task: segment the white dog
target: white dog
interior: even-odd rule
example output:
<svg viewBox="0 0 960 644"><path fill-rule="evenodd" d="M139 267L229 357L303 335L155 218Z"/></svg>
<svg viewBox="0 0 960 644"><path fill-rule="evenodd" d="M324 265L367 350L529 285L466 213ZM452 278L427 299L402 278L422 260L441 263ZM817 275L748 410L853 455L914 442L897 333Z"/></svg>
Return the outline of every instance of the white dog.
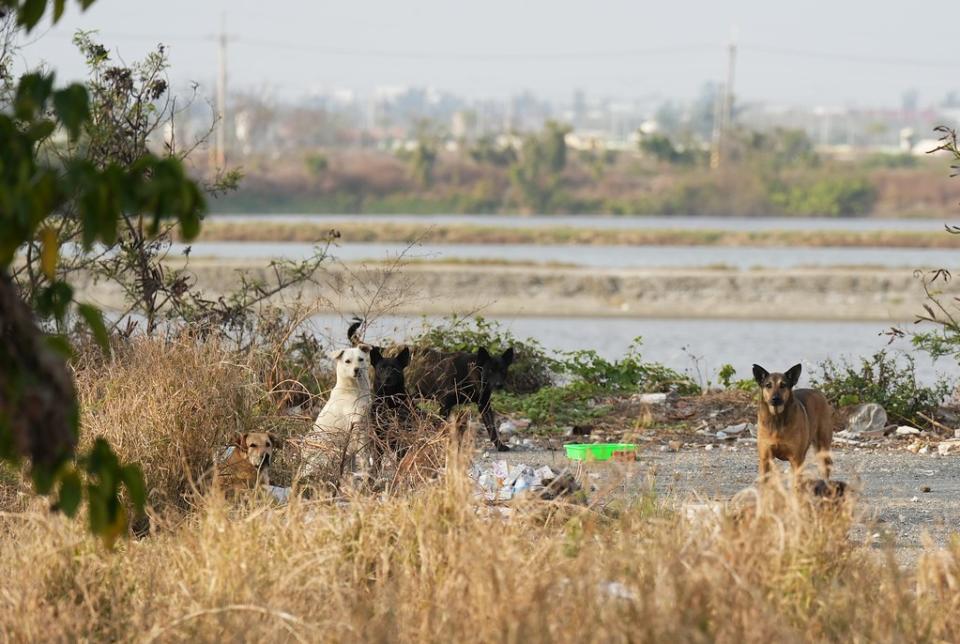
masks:
<svg viewBox="0 0 960 644"><path fill-rule="evenodd" d="M369 345L360 346L336 351L331 356L336 366L337 380L328 400L321 410L311 433L306 439L303 475L316 474L324 464L339 463L343 473L355 470L365 459L357 458L367 442L367 420L371 402Z"/></svg>

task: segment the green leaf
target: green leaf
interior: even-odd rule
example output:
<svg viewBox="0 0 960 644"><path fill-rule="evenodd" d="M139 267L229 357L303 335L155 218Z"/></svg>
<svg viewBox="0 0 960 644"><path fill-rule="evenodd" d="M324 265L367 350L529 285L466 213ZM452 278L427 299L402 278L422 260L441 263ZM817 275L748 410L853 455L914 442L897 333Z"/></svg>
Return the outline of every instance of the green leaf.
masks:
<svg viewBox="0 0 960 644"><path fill-rule="evenodd" d="M33 481L35 490L40 494L45 495L49 493L55 482L55 473L49 467L34 465L31 470L31 477Z"/></svg>
<svg viewBox="0 0 960 644"><path fill-rule="evenodd" d="M47 346L65 358L68 358L72 356L72 348L68 339L62 335L55 335L51 334L45 336L43 339Z"/></svg>
<svg viewBox="0 0 960 644"><path fill-rule="evenodd" d="M83 125L89 118L89 98L86 90L81 84L73 84L64 89L54 92L53 97L54 108L61 122L67 130L71 138L75 140L79 137Z"/></svg>
<svg viewBox="0 0 960 644"><path fill-rule="evenodd" d="M82 499L82 484L78 473L74 470L70 470L61 478L58 502L58 509L71 518L75 515Z"/></svg>
<svg viewBox="0 0 960 644"><path fill-rule="evenodd" d="M55 281L41 291L37 299L37 309L40 314L46 316L52 316L58 320L62 320L66 313L67 307L72 300L73 294L73 289L66 283L62 281Z"/></svg>
<svg viewBox="0 0 960 644"><path fill-rule="evenodd" d="M65 0L54 0L53 18L53 22L56 23L62 17L66 4Z"/></svg>
<svg viewBox="0 0 960 644"><path fill-rule="evenodd" d="M129 464L122 467L121 472L121 477L128 491L131 501L139 512L141 513L146 503L146 485L141 471L139 467L133 464Z"/></svg>
<svg viewBox="0 0 960 644"><path fill-rule="evenodd" d="M22 76L17 87L17 91L14 101L14 113L17 118L25 121L33 119L42 109L50 95L53 83L53 74L30 73Z"/></svg>
<svg viewBox="0 0 960 644"><path fill-rule="evenodd" d="M89 304L83 303L77 305L78 311L85 321L92 332L96 341L103 351L108 355L110 354L110 345L109 336L100 310Z"/></svg>
<svg viewBox="0 0 960 644"><path fill-rule="evenodd" d="M46 8L47 0L25 0L18 10L17 15L18 24L24 26L28 32L39 22Z"/></svg>
<svg viewBox="0 0 960 644"><path fill-rule="evenodd" d="M41 249L41 269L46 277L51 280L55 279L55 275L59 252L59 241L57 237L57 233L54 228L47 226L42 229L40 233Z"/></svg>

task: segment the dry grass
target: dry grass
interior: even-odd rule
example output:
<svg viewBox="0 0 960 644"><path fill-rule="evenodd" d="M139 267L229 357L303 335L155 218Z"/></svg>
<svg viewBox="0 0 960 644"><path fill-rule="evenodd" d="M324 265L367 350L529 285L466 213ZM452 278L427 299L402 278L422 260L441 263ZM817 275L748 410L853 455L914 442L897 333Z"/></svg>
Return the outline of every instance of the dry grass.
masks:
<svg viewBox="0 0 960 644"><path fill-rule="evenodd" d="M282 438L301 433L310 420L281 415L258 375L263 371L256 356L241 359L213 341L200 343L189 337L171 339L136 339L117 347L112 360L105 362L94 358L81 360L77 368L77 383L82 411L82 441L88 443L98 436L107 438L124 461L138 462L143 469L149 492L149 503L156 508L185 505L213 464L213 455L231 442L234 434L255 431L276 433ZM282 457L273 479L289 482L290 467Z"/></svg>
<svg viewBox="0 0 960 644"><path fill-rule="evenodd" d="M50 515L37 500L0 515L0 534L8 546L0 550L0 620L5 640L16 641L725 641L956 641L960 636L960 540L947 550L929 549L914 567L901 569L889 553L851 541L854 507L816 508L791 494L771 490L756 506L727 507L721 514L677 512L677 501L644 494L593 497L590 507L533 501L517 506L509 519L477 502L463 473L470 455L449 454L439 479L428 476L392 495L357 495L335 501L297 501L283 508L254 497L232 505L213 498L156 523L152 536L107 550L84 532L84 523ZM107 434L125 456L142 460L153 499L176 505L188 478L201 470L211 448L235 430L277 423L275 413L259 408L263 395L249 367L231 362L221 348L182 342L138 342L104 366L85 365L78 373L87 434Z"/></svg>
<svg viewBox="0 0 960 644"><path fill-rule="evenodd" d="M19 544L0 553L0 574L5 580L0 609L7 637L14 640L275 641L955 641L960 634L960 548L925 555L914 570L902 570L876 553L848 541L849 511L815 510L790 495L768 495L759 513L685 516L647 498L615 511L531 502L506 520L477 508L459 476L450 476L410 494L385 500L357 497L344 504L298 502L282 509L255 502L235 508L211 502L177 526L108 553L83 533L82 526L37 512L2 516L0 526L7 541Z"/></svg>

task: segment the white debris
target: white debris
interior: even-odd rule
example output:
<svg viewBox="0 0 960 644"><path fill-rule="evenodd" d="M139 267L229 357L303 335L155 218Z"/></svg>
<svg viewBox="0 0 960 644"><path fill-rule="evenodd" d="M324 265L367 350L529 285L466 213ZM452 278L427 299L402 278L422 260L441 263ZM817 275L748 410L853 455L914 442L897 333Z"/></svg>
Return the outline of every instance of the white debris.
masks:
<svg viewBox="0 0 960 644"><path fill-rule="evenodd" d="M279 503L287 503L289 499L291 488L270 485L266 487L268 491Z"/></svg>
<svg viewBox="0 0 960 644"><path fill-rule="evenodd" d="M714 520L722 516L723 505L718 502L705 502L703 503L683 503L681 507L681 512L686 519L691 522L698 522L707 519Z"/></svg>
<svg viewBox="0 0 960 644"><path fill-rule="evenodd" d="M940 442L937 447L938 455L945 456L953 454L960 454L960 439L951 439Z"/></svg>
<svg viewBox="0 0 960 644"><path fill-rule="evenodd" d="M746 422L729 426L720 431L729 436L738 436L748 432L752 435L755 435L755 426L751 423Z"/></svg>
<svg viewBox="0 0 960 644"><path fill-rule="evenodd" d="M553 472L551 468L545 465L535 471L536 476L538 477L540 481L550 480L556 478L557 474Z"/></svg>
<svg viewBox="0 0 960 644"><path fill-rule="evenodd" d="M601 583L598 585L598 589L601 593L617 599L632 600L636 600L636 593L630 589L624 584L620 582L612 582Z"/></svg>
<svg viewBox="0 0 960 644"><path fill-rule="evenodd" d="M895 434L899 436L909 436L918 435L921 433L920 430L911 426L901 425L895 430Z"/></svg>
<svg viewBox="0 0 960 644"><path fill-rule="evenodd" d="M711 451L713 450L715 446L712 444L707 444L704 449L707 451Z"/></svg>
<svg viewBox="0 0 960 644"><path fill-rule="evenodd" d="M645 393L640 395L640 402L648 404L656 404L658 405L667 403L667 393Z"/></svg>
<svg viewBox="0 0 960 644"><path fill-rule="evenodd" d="M721 430L716 433L716 438L721 441L729 439L728 438L728 434Z"/></svg>
<svg viewBox="0 0 960 644"><path fill-rule="evenodd" d="M854 409L849 417L847 429L850 433L858 435L867 434L877 435L883 433L887 423L887 414L883 407L876 403L867 403L859 406Z"/></svg>
<svg viewBox="0 0 960 644"><path fill-rule="evenodd" d="M513 421L509 420L505 420L498 426L498 431L502 438L508 438L514 435L517 431L518 427Z"/></svg>

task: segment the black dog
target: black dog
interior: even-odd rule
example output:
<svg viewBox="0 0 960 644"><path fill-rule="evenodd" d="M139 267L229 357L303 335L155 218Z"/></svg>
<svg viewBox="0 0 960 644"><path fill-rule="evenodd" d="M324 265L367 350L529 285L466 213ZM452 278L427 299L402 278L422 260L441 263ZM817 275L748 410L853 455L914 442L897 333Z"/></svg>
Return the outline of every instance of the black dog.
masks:
<svg viewBox="0 0 960 644"><path fill-rule="evenodd" d="M476 404L491 441L498 451L509 451L509 447L501 441L495 422L495 415L490 403L492 392L504 388L508 369L514 358L514 351L510 347L499 357L492 356L482 346L476 353L462 352L448 353L433 349L417 350L409 370L408 390L416 396L435 400L440 403L442 416L447 419L454 406L462 404ZM405 414L414 407L412 401L396 396L396 384L404 380L404 370L410 362L409 350L405 349L395 358L385 358L381 347L373 347L370 360L374 361L373 350L379 354L378 361L383 368L375 367L374 384L374 418L378 419L377 411L378 403L383 411L403 409ZM358 332L365 321L361 318L354 317L347 333L349 341L355 346L362 342ZM402 366L395 362L405 351L407 355Z"/></svg>
<svg viewBox="0 0 960 644"><path fill-rule="evenodd" d="M374 369L373 388L373 397L371 411L377 434L377 452L381 454L384 445L396 454L401 459L406 451L405 441L401 440L400 432L408 423L414 415L414 403L406 388L404 371L410 362L410 350L406 347L393 357L385 357L380 347L374 346L370 353L371 363Z"/></svg>
<svg viewBox="0 0 960 644"><path fill-rule="evenodd" d="M514 352L511 347L498 357L491 356L482 346L476 353L463 352L447 353L432 349L421 350L415 353L412 365L408 371L409 389L414 395L438 401L441 407L441 414L447 418L455 405L472 403L477 405L484 425L494 446L500 451L509 451L509 447L501 441L495 422L495 417L490 400L493 391L504 387L508 369L514 358Z"/></svg>

